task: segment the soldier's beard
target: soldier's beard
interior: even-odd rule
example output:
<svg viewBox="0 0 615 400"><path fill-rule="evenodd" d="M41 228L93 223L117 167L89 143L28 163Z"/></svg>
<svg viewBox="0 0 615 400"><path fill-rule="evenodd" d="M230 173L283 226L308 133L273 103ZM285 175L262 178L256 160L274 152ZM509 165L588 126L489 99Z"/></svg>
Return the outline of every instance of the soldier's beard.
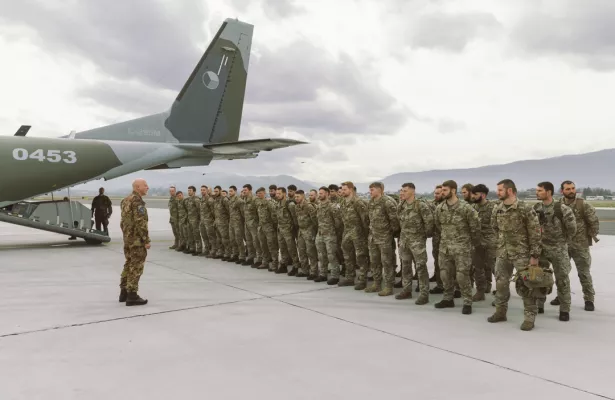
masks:
<svg viewBox="0 0 615 400"><path fill-rule="evenodd" d="M566 194L565 197L569 199L575 199L576 197L576 193L568 193L570 194Z"/></svg>

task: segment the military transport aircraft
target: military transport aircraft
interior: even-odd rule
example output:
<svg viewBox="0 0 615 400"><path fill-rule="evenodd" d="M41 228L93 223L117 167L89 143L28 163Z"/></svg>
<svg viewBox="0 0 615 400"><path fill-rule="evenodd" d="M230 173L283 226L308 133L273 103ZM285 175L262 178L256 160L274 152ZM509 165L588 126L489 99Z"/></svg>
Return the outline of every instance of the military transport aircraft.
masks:
<svg viewBox="0 0 615 400"><path fill-rule="evenodd" d="M14 136L0 136L0 208L34 197L100 178L107 180L142 170L174 168L209 165L211 161L253 158L261 151L267 151L306 143L288 139L262 139L239 141L239 135L254 26L234 19L226 19L171 106L167 111L132 120L55 138L26 137L29 126L22 126ZM84 226L71 215L69 227ZM5 222L20 223L4 218ZM48 218L46 225L52 225Z"/></svg>

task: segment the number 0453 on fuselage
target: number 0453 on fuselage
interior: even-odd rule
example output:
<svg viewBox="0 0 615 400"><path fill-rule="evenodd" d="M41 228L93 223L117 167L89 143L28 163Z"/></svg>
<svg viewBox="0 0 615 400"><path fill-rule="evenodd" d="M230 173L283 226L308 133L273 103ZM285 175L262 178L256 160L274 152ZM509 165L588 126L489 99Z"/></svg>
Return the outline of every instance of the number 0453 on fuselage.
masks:
<svg viewBox="0 0 615 400"><path fill-rule="evenodd" d="M27 130L22 128L13 136L0 136L0 208L36 196L97 179L111 179L145 169L160 169L210 165L211 161L255 158L260 151L268 151L306 143L289 139L262 139L239 141L239 137L254 26L234 19L226 19L223 23L169 109L164 112L56 138L26 137Z"/></svg>

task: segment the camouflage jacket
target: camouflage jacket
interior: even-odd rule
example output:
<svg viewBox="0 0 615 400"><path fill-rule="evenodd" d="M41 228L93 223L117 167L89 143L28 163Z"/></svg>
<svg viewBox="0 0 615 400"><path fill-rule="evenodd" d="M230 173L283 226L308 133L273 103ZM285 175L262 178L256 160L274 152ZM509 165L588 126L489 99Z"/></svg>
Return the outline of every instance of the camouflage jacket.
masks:
<svg viewBox="0 0 615 400"><path fill-rule="evenodd" d="M399 234L400 230L400 225L395 202L391 199L387 199L384 195L377 199L371 199L368 204L368 211L370 227L369 235L375 244L390 244L393 238Z"/></svg>
<svg viewBox="0 0 615 400"><path fill-rule="evenodd" d="M474 203L472 206L478 213L481 224L481 246L485 248L495 248L497 245L497 240L496 233L493 228L491 224L491 217L493 213L493 208L497 205L495 202L487 200L486 204L482 204Z"/></svg>
<svg viewBox="0 0 615 400"><path fill-rule="evenodd" d="M220 195L214 200L214 207L215 223L220 226L227 225L229 224L230 214L229 199Z"/></svg>
<svg viewBox="0 0 615 400"><path fill-rule="evenodd" d="M296 204L292 202L287 199L284 199L277 202L276 209L276 213L278 225L278 230L295 230L297 225L297 221L296 210L295 211Z"/></svg>
<svg viewBox="0 0 615 400"><path fill-rule="evenodd" d="M123 199L121 203L121 218L120 225L123 235L124 243L131 247L140 247L150 243L148 227L148 215L145 203L142 198L137 192L133 191L130 195Z"/></svg>
<svg viewBox="0 0 615 400"><path fill-rule="evenodd" d="M542 252L541 239L541 231L537 215L532 206L517 199L508 207L502 202L494 207L491 222L494 229L498 237L497 250L498 257L506 254L509 259L527 259L531 256L538 258Z"/></svg>
<svg viewBox="0 0 615 400"><path fill-rule="evenodd" d="M366 238L369 232L369 221L368 208L366 203L360 199L354 196L351 196L344 199L340 206L342 222L343 222L344 235L352 234L359 235L359 237Z"/></svg>
<svg viewBox="0 0 615 400"><path fill-rule="evenodd" d="M308 231L316 233L318 227L317 206L309 201L304 201L300 204L297 204L295 208L298 226L301 231Z"/></svg>
<svg viewBox="0 0 615 400"><path fill-rule="evenodd" d="M199 198L195 195L188 197L185 201L186 206L188 215L188 221L200 221L200 204Z"/></svg>
<svg viewBox="0 0 615 400"><path fill-rule="evenodd" d="M257 207L257 200L253 195L249 195L243 199L244 203L244 218L246 226L251 227L258 226L259 220L258 212Z"/></svg>
<svg viewBox="0 0 615 400"><path fill-rule="evenodd" d="M168 203L169 215L170 213L170 218L169 222L172 223L177 223L178 219L179 219L178 200L176 196L171 196L169 199Z"/></svg>
<svg viewBox="0 0 615 400"><path fill-rule="evenodd" d="M341 224L342 224L339 204L334 203L329 200L325 200L320 202L317 207L318 235L323 236L337 236L337 232L341 229Z"/></svg>
<svg viewBox="0 0 615 400"><path fill-rule="evenodd" d="M244 204L243 200L237 195L229 198L229 216L231 224L242 226L244 225L244 210L243 212Z"/></svg>
<svg viewBox="0 0 615 400"><path fill-rule="evenodd" d="M429 205L425 202L415 198L412 202L403 201L397 207L401 230L400 237L400 241L424 241L433 235L435 225L433 213Z"/></svg>
<svg viewBox="0 0 615 400"><path fill-rule="evenodd" d="M459 199L455 204L449 205L445 200L436 208L435 217L435 222L441 232L440 251L449 252L453 254L471 250L472 246L476 246L480 245L480 222L478 212L463 200Z"/></svg>
<svg viewBox="0 0 615 400"><path fill-rule="evenodd" d="M586 249L592 245L592 238L596 237L599 233L599 220L595 212L595 208L584 200L579 198L570 204L562 198L563 204L568 205L574 213L576 221L576 231L575 235L571 237L568 243L570 248L579 249Z"/></svg>
<svg viewBox="0 0 615 400"><path fill-rule="evenodd" d="M266 199L262 199L256 198L254 201L256 205L258 215L259 225L261 227L269 226L276 230L277 230L277 216L275 208L275 201L270 200Z"/></svg>
<svg viewBox="0 0 615 400"><path fill-rule="evenodd" d="M430 207L435 218L435 212L437 208L442 202L442 201L437 202L435 199L431 201L428 204ZM434 221L434 229L433 238L437 243L440 239L440 228L435 224L435 220Z"/></svg>
<svg viewBox="0 0 615 400"><path fill-rule="evenodd" d="M541 227L541 242L542 246L551 248L564 246L568 243L568 238L573 238L577 229L575 217L573 211L567 206L561 203L556 204L554 200L551 204L547 205L541 202L534 205L534 209L538 216L539 223Z"/></svg>
<svg viewBox="0 0 615 400"><path fill-rule="evenodd" d="M211 201L211 197L209 195L205 197L201 197L200 202L200 217L202 222L213 223L215 219L214 216L213 202Z"/></svg>
<svg viewBox="0 0 615 400"><path fill-rule="evenodd" d="M178 223L182 224L187 222L188 210L187 212L186 203L186 198L185 198L181 200L178 200Z"/></svg>

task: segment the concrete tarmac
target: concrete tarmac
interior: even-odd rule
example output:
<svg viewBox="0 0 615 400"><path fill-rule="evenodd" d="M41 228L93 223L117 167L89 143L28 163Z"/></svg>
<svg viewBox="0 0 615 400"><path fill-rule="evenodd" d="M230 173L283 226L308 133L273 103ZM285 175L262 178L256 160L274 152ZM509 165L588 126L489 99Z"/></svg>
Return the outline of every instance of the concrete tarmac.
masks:
<svg viewBox="0 0 615 400"><path fill-rule="evenodd" d="M474 305L472 316L461 315L461 300L454 309L436 310L433 306L442 295L431 295L429 305L417 306L413 300L403 300L355 291L352 287L340 288L225 262L182 254L168 249L172 239L166 210L149 207L152 245L140 284L140 294L150 300L146 306L128 307L118 301L120 274L124 261L117 206L110 224L112 243L88 247L82 240L70 241L59 235L0 223L0 400L133 398L151 400L176 398L257 399L364 399L373 397L438 399L449 398L481 400L530 398L579 400L615 397L612 333L615 329L615 276L610 269L615 250L615 238L603 236L592 250L597 311L585 312L579 282L574 271L570 274L573 300L570 322L558 321L558 308L548 305L531 333L518 330L523 318L521 301L512 288L507 322L490 324L485 320L493 313L492 296Z"/></svg>

